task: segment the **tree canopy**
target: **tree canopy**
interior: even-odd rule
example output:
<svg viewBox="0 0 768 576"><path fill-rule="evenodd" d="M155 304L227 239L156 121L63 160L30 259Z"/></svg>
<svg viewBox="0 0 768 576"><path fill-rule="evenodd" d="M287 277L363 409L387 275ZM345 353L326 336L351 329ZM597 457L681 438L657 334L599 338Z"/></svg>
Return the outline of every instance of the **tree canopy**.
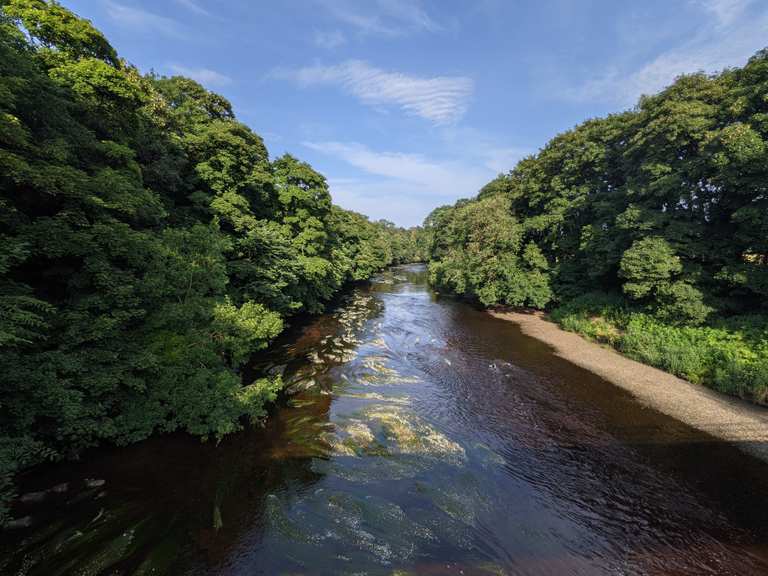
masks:
<svg viewBox="0 0 768 576"><path fill-rule="evenodd" d="M241 368L253 352L268 346L292 314L321 311L328 299L348 281L363 280L389 264L421 259L418 230L406 230L333 206L325 178L306 163L288 155L272 160L260 136L236 119L229 101L187 78L144 75L120 58L101 32L52 0L6 0L0 3L0 312L0 477L42 459L69 456L100 442L129 443L159 431L181 430L216 439L264 415L264 403L274 398L282 383L272 377L243 382Z"/></svg>
<svg viewBox="0 0 768 576"><path fill-rule="evenodd" d="M692 380L762 402L768 402L768 98L768 49L755 54L745 66L713 75L699 74L684 75L659 94L643 97L634 109L607 117L589 120L552 139L539 151L484 186L476 198L436 209L425 221L425 234L429 240L430 278L435 287L490 305L510 305L549 309L562 326L614 345L636 358Z"/></svg>
<svg viewBox="0 0 768 576"><path fill-rule="evenodd" d="M591 290L617 291L633 301L643 303L661 316L682 323L702 323L712 312L728 315L765 310L768 300L768 104L768 50L757 53L744 67L713 75L695 74L683 76L661 93L643 98L633 110L583 123L551 140L544 148L483 187L477 198L437 209L425 222L431 237L432 278L436 285L479 299L484 304L552 306ZM467 258L478 239L486 254Z"/></svg>

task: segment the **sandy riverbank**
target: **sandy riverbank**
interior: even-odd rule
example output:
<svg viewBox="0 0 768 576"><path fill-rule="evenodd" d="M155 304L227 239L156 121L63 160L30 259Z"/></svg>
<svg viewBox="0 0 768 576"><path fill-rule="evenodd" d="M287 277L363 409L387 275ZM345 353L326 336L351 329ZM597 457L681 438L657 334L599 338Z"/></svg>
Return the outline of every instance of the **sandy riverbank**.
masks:
<svg viewBox="0 0 768 576"><path fill-rule="evenodd" d="M663 371L632 360L611 349L586 340L577 334L564 331L538 313L507 312L491 311L492 316L517 323L524 333L553 347L556 354L572 363L590 371L633 394L641 403L722 440L733 443L746 452L768 463L768 410L739 400L727 397L701 386L695 385Z"/></svg>

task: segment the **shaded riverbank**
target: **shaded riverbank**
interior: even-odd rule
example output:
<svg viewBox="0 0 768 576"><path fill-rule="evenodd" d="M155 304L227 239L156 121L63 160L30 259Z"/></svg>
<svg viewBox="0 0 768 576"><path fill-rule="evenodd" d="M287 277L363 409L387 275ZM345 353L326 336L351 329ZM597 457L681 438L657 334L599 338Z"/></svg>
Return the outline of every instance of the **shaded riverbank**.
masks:
<svg viewBox="0 0 768 576"><path fill-rule="evenodd" d="M750 454L768 463L768 409L722 395L701 386L695 385L668 373L625 357L613 349L586 340L577 334L565 331L538 312L490 311L492 316L513 322L519 326L524 333L552 347L558 356L594 373L634 395L641 403L719 439L733 444Z"/></svg>
<svg viewBox="0 0 768 576"><path fill-rule="evenodd" d="M228 437L219 446L176 433L121 449L91 451L79 462L39 469L21 479L25 494L44 495L16 503L13 516L30 518L30 526L1 534L0 573L49 576L77 574L286 575L520 575L635 576L764 575L768 569L768 466L721 440L638 403L627 391L564 359L514 324L428 290L423 266L396 267L348 294L336 309L304 326L265 362L300 392L276 407L265 426Z"/></svg>

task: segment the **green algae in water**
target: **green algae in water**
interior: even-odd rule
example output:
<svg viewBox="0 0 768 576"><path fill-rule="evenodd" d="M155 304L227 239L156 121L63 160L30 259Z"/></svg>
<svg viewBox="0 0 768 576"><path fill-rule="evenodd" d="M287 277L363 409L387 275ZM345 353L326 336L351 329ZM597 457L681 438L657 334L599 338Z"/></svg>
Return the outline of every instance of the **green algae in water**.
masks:
<svg viewBox="0 0 768 576"><path fill-rule="evenodd" d="M279 498L273 494L269 494L266 499L265 506L265 515L269 522L270 527L278 534L287 539L294 542L307 544L316 540L306 529L299 527L303 525L290 519Z"/></svg>
<svg viewBox="0 0 768 576"><path fill-rule="evenodd" d="M352 421L346 426L345 431L348 436L349 441L355 446L365 448L372 444L375 440L375 436L369 427L364 423L360 421Z"/></svg>
<svg viewBox="0 0 768 576"><path fill-rule="evenodd" d="M282 509L276 495L270 498L270 523L280 535L300 545L300 549L293 549L294 558L317 558L318 548L325 550L334 543L344 551L333 558L323 559L334 563L351 563L356 566L376 565L385 566L395 561L399 562L408 561L424 542L434 541L434 536L428 528L409 518L403 509L395 503L369 495L354 495L347 492L328 492L319 489L309 498L292 504L290 510Z"/></svg>
<svg viewBox="0 0 768 576"><path fill-rule="evenodd" d="M487 445L477 442L471 444L470 449L470 456L473 462L478 464L485 469L496 468L505 465L506 461L500 454L490 449Z"/></svg>
<svg viewBox="0 0 768 576"><path fill-rule="evenodd" d="M475 525L480 515L490 509L490 502L483 488L478 484L474 475L461 473L451 477L449 482L444 481L442 485L431 482L417 482L415 486L415 492L429 500L434 506L453 519L471 526Z"/></svg>
<svg viewBox="0 0 768 576"><path fill-rule="evenodd" d="M411 403L411 397L404 395L385 395L375 392L353 392L341 391L334 394L336 397L343 398L357 399L361 400L370 401L374 400L380 403L396 404L405 406Z"/></svg>
<svg viewBox="0 0 768 576"><path fill-rule="evenodd" d="M378 366L371 371L360 373L354 377L355 382L370 386L384 386L411 385L422 383L420 379L416 377L399 375L396 371L388 369L382 370Z"/></svg>
<svg viewBox="0 0 768 576"><path fill-rule="evenodd" d="M466 454L463 447L446 436L414 414L399 407L385 406L375 406L364 411L363 416L367 419L378 423L383 431L388 446L393 453L419 455L439 460L456 465L462 465L466 459Z"/></svg>
<svg viewBox="0 0 768 576"><path fill-rule="evenodd" d="M349 482L362 485L412 478L417 476L432 468L433 464L425 459L417 456L407 455L393 456L385 452L384 454L377 454L363 458L351 458L323 460L319 459L312 460L311 468L313 472L332 477L337 477Z"/></svg>
<svg viewBox="0 0 768 576"><path fill-rule="evenodd" d="M362 497L344 493L331 494L328 500L328 507L332 514L335 523L343 525L348 532L345 536L351 537L362 549L372 553L379 561L408 560L421 543L434 540L433 532L407 516L403 509L395 503L369 495Z"/></svg>
<svg viewBox="0 0 768 576"><path fill-rule="evenodd" d="M361 421L357 420L353 420L343 424L336 425L338 432L328 433L327 440L336 455L357 456L364 454L379 453L386 453L383 447L379 447L376 442L376 439L369 427Z"/></svg>

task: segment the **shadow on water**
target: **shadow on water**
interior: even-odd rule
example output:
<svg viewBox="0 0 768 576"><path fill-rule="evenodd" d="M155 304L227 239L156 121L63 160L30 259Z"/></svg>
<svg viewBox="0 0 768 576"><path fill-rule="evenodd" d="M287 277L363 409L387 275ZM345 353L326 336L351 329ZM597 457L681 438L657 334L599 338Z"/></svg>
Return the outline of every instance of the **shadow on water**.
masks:
<svg viewBox="0 0 768 576"><path fill-rule="evenodd" d="M507 474L548 495L562 514L584 528L601 532L614 544L616 555L637 564L641 574L768 574L768 464L757 460L732 443L722 441L638 403L632 395L592 373L556 356L553 348L522 333L519 327L448 298L443 302L450 315L449 325L462 327L459 333L447 336L447 351L461 349L460 357L451 356L454 372L442 380L448 395L464 399L444 418L506 443L500 450ZM496 378L485 377L478 388L479 361L486 362ZM547 573L547 565L530 568L540 559L536 558L518 573ZM605 573L595 565L584 568L586 574ZM555 570L576 570L570 561ZM626 564L622 573L637 573Z"/></svg>
<svg viewBox="0 0 768 576"><path fill-rule="evenodd" d="M293 329L253 369L281 374L295 394L277 406L264 428L247 430L214 446L182 435L159 437L128 448L92 451L79 463L39 468L22 481L27 498L16 504L14 515L32 518L32 526L2 533L0 572L11 574L213 574L528 575L753 575L768 573L768 467L737 449L639 404L628 393L556 356L548 346L525 335L515 326L451 299L438 298L427 289L424 266L406 266L392 269L346 295L332 312Z"/></svg>
<svg viewBox="0 0 768 576"><path fill-rule="evenodd" d="M92 574L179 573L195 562L215 565L228 558L244 533L258 534L264 526L264 504L268 493L309 490L321 477L311 466L312 458L327 456L329 448L319 437L308 437L307 431L321 429L328 424L330 397L302 403L297 396L290 411L277 410L263 429L250 429L214 445L177 433L119 449L93 451L81 462L40 469L22 482L30 501L17 503L14 513L33 517L33 531L20 541L8 542L1 572L11 574ZM38 501L35 495L53 486L55 488Z"/></svg>
<svg viewBox="0 0 768 576"><path fill-rule="evenodd" d="M273 349L257 358L249 372L279 372L294 393L275 406L263 427L251 427L218 443L201 441L182 433L159 436L128 447L92 449L78 462L37 467L19 479L23 492L12 511L15 518L30 519L30 526L0 532L0 573L31 575L208 573L209 567L227 565L243 542L258 542L270 521L269 506L276 493L295 497L311 489L323 476L314 461L328 459L333 449L327 440L331 400L328 372L346 358L344 351L357 343L355 335L366 321L381 312L380 303L372 298L361 298L357 290L338 298L333 304L336 311L296 324L280 337Z"/></svg>
<svg viewBox="0 0 768 576"><path fill-rule="evenodd" d="M578 431L579 423L586 420L600 432L588 445L595 447L608 444L630 447L643 460L679 479L684 490L699 491L713 502L719 503L724 513L768 544L768 506L763 495L768 494L768 463L759 461L735 445L712 436L648 407L641 406L633 395L598 376L556 355L554 348L545 343L525 335L518 326L507 321L491 317L480 311L462 309L458 313L469 334L483 334L482 344L490 356L508 359L516 368L528 371L547 384L547 396L537 395L534 387L526 386L528 397L548 404L548 424L558 431L557 450L581 450L587 437L579 434L575 443L570 431ZM552 389L557 391L557 401L551 394Z"/></svg>

